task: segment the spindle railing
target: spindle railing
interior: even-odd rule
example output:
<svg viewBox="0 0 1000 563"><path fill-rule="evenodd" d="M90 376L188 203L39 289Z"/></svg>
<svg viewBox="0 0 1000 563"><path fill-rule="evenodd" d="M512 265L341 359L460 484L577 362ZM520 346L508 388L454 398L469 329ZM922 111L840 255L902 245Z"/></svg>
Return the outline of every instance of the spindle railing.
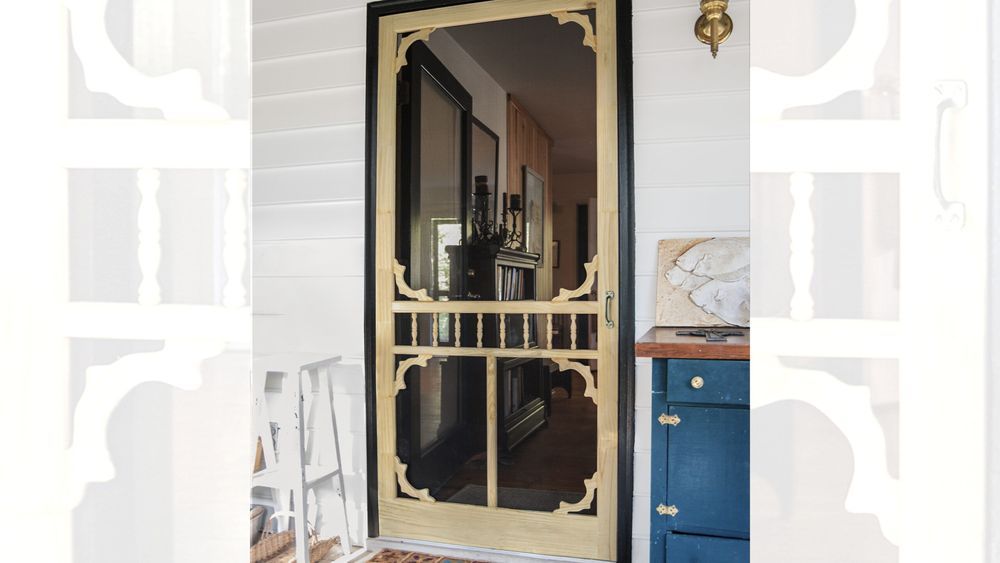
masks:
<svg viewBox="0 0 1000 563"><path fill-rule="evenodd" d="M483 357L486 363L487 387L487 418L488 470L487 480L488 506L496 508L498 487L496 461L497 406L496 383L498 358L537 358L550 360L562 371L571 371L581 375L585 385L585 396L598 403L596 381L589 362L599 360L599 350L578 346L577 317L581 315L594 318L594 323L603 311L598 301L572 299L590 294L597 277L597 257L585 266L587 277L581 286L571 291L562 289L557 297L550 301L519 300L497 301L436 301L423 289L412 289L404 278L406 268L396 262L393 269L398 294L410 299L392 301L391 312L395 315L409 315L409 345L399 344L392 347L392 353L398 357L391 392L393 397L406 387L406 372L414 366L426 367L432 357ZM407 478L407 465L394 457L394 470L399 489L404 495L426 502L435 502L428 489L417 489ZM562 502L554 514L567 514L586 510L592 506L598 479L597 473L590 479L584 481L584 496L577 503ZM557 315L569 315L571 328L568 348L555 348L553 341L553 326ZM486 315L497 315L498 347L483 346L484 320ZM475 316L476 332L475 346L464 346L462 340L462 315ZM545 317L545 346L532 347L532 316ZM440 346L439 321L453 317L449 336L453 341L453 346ZM507 342L508 316L512 322L511 329L519 323L522 336L520 343L509 347ZM420 322L420 315L430 315L430 337L423 336L428 345L421 345L420 327L428 324ZM521 322L516 324L518 314Z"/></svg>

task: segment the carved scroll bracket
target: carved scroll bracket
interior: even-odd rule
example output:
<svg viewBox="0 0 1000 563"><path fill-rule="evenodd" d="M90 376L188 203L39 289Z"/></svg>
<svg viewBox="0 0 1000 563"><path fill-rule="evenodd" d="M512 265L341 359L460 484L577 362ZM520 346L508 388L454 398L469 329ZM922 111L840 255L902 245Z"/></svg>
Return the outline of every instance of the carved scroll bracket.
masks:
<svg viewBox="0 0 1000 563"><path fill-rule="evenodd" d="M419 40L426 41L435 28L426 28L415 31L403 38L399 44L393 72L398 73L403 67L407 65L406 53L410 46Z"/></svg>
<svg viewBox="0 0 1000 563"><path fill-rule="evenodd" d="M584 31L583 45L591 47L594 52L597 53L597 48L596 39L591 21L587 15L577 12L557 11L550 14L562 25L571 22L578 24Z"/></svg>
<svg viewBox="0 0 1000 563"><path fill-rule="evenodd" d="M406 267L401 265L398 261L394 260L393 271L395 277L395 281L398 291L403 295L419 301L434 301L428 295L426 289L414 290L409 286L403 277Z"/></svg>
<svg viewBox="0 0 1000 563"><path fill-rule="evenodd" d="M592 505L599 478L599 472L595 472L591 478L584 481L586 492L583 498L576 503L571 504L564 501L560 501L560 507L552 512L555 514L568 514L572 512L577 512L589 509Z"/></svg>
<svg viewBox="0 0 1000 563"><path fill-rule="evenodd" d="M556 363L561 371L573 370L580 374L584 378L586 386L584 392L584 396L591 398L595 405L597 405L597 391L594 378L591 370L588 365L563 358L551 358L552 361Z"/></svg>
<svg viewBox="0 0 1000 563"><path fill-rule="evenodd" d="M598 257L596 254L590 262L585 264L584 267L586 273L586 277L583 283L576 289L571 291L566 289L560 289L558 296L552 299L552 302L566 302L574 298L588 294L591 290L595 282L598 268ZM397 280L401 278L397 277Z"/></svg>
<svg viewBox="0 0 1000 563"><path fill-rule="evenodd" d="M429 493L429 488L420 489L416 489L408 480L406 475L407 465L402 463L398 456L395 456L395 471L398 483L402 492L414 498L424 501L433 503L437 501Z"/></svg>
<svg viewBox="0 0 1000 563"><path fill-rule="evenodd" d="M395 381L392 393L393 398L402 390L406 388L405 379L405 375L409 368L417 365L423 367L427 367L427 362L433 356L429 355L421 355L407 359L401 362L397 368L395 377Z"/></svg>

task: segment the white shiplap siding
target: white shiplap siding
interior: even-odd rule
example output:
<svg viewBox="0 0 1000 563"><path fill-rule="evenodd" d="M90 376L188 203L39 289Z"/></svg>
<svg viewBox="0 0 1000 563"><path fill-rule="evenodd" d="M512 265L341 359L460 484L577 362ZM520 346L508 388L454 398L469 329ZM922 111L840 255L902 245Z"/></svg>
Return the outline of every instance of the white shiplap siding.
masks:
<svg viewBox="0 0 1000 563"><path fill-rule="evenodd" d="M294 352L319 352L348 357L360 355L363 347L364 223L365 7L360 0L270 0L253 2L253 88L254 168L252 180L254 353L258 356ZM335 403L347 483L351 524L356 543L365 535L365 443L363 373L359 363L339 365L334 379Z"/></svg>
<svg viewBox="0 0 1000 563"><path fill-rule="evenodd" d="M254 172L253 176L254 332L256 354L321 351L348 356L361 354L363 313L365 2L358 0L254 1L253 74ZM652 325L655 308L656 243L658 239L697 236L747 236L749 229L749 117L749 1L735 0L729 6L737 27L715 61L691 33L698 14L697 0L634 0L634 50L636 194L636 331L640 334ZM635 561L644 560L648 551L651 364L641 360L637 366L634 534ZM344 411L347 447L362 472L364 459L363 397L361 367L346 367L341 374L352 393L338 398L338 412ZM362 478L349 482L349 495L362 504L366 495Z"/></svg>
<svg viewBox="0 0 1000 563"><path fill-rule="evenodd" d="M731 1L729 12L735 21L734 33L720 49L719 58L713 61L708 49L693 37L693 23L700 13L697 0L634 0L633 36L635 136L636 264L635 295L637 336L653 326L655 314L657 240L669 238L725 236L749 236L749 1ZM636 423L634 488L633 557L636 561L646 560L649 547L650 489L651 361L640 358L636 367Z"/></svg>

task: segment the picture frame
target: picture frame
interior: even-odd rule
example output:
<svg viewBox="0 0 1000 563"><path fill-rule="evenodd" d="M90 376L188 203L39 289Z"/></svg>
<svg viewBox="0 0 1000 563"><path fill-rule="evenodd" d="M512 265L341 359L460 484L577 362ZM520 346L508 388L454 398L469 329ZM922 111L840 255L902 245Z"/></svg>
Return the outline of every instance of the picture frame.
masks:
<svg viewBox="0 0 1000 563"><path fill-rule="evenodd" d="M543 264L545 259L544 238L544 205L545 181L543 177L528 166L523 165L523 195L524 247L526 251L540 256L539 264Z"/></svg>

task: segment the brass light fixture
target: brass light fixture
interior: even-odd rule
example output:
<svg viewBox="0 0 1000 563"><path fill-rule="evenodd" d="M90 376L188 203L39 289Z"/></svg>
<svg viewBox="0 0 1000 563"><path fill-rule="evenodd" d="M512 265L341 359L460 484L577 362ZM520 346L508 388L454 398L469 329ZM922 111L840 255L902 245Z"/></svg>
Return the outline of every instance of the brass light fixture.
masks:
<svg viewBox="0 0 1000 563"><path fill-rule="evenodd" d="M728 0L701 0L700 7L702 14L695 23L695 36L700 42L710 45L713 58L717 58L718 47L721 43L725 42L732 33L733 22L730 16L725 13L728 6Z"/></svg>

